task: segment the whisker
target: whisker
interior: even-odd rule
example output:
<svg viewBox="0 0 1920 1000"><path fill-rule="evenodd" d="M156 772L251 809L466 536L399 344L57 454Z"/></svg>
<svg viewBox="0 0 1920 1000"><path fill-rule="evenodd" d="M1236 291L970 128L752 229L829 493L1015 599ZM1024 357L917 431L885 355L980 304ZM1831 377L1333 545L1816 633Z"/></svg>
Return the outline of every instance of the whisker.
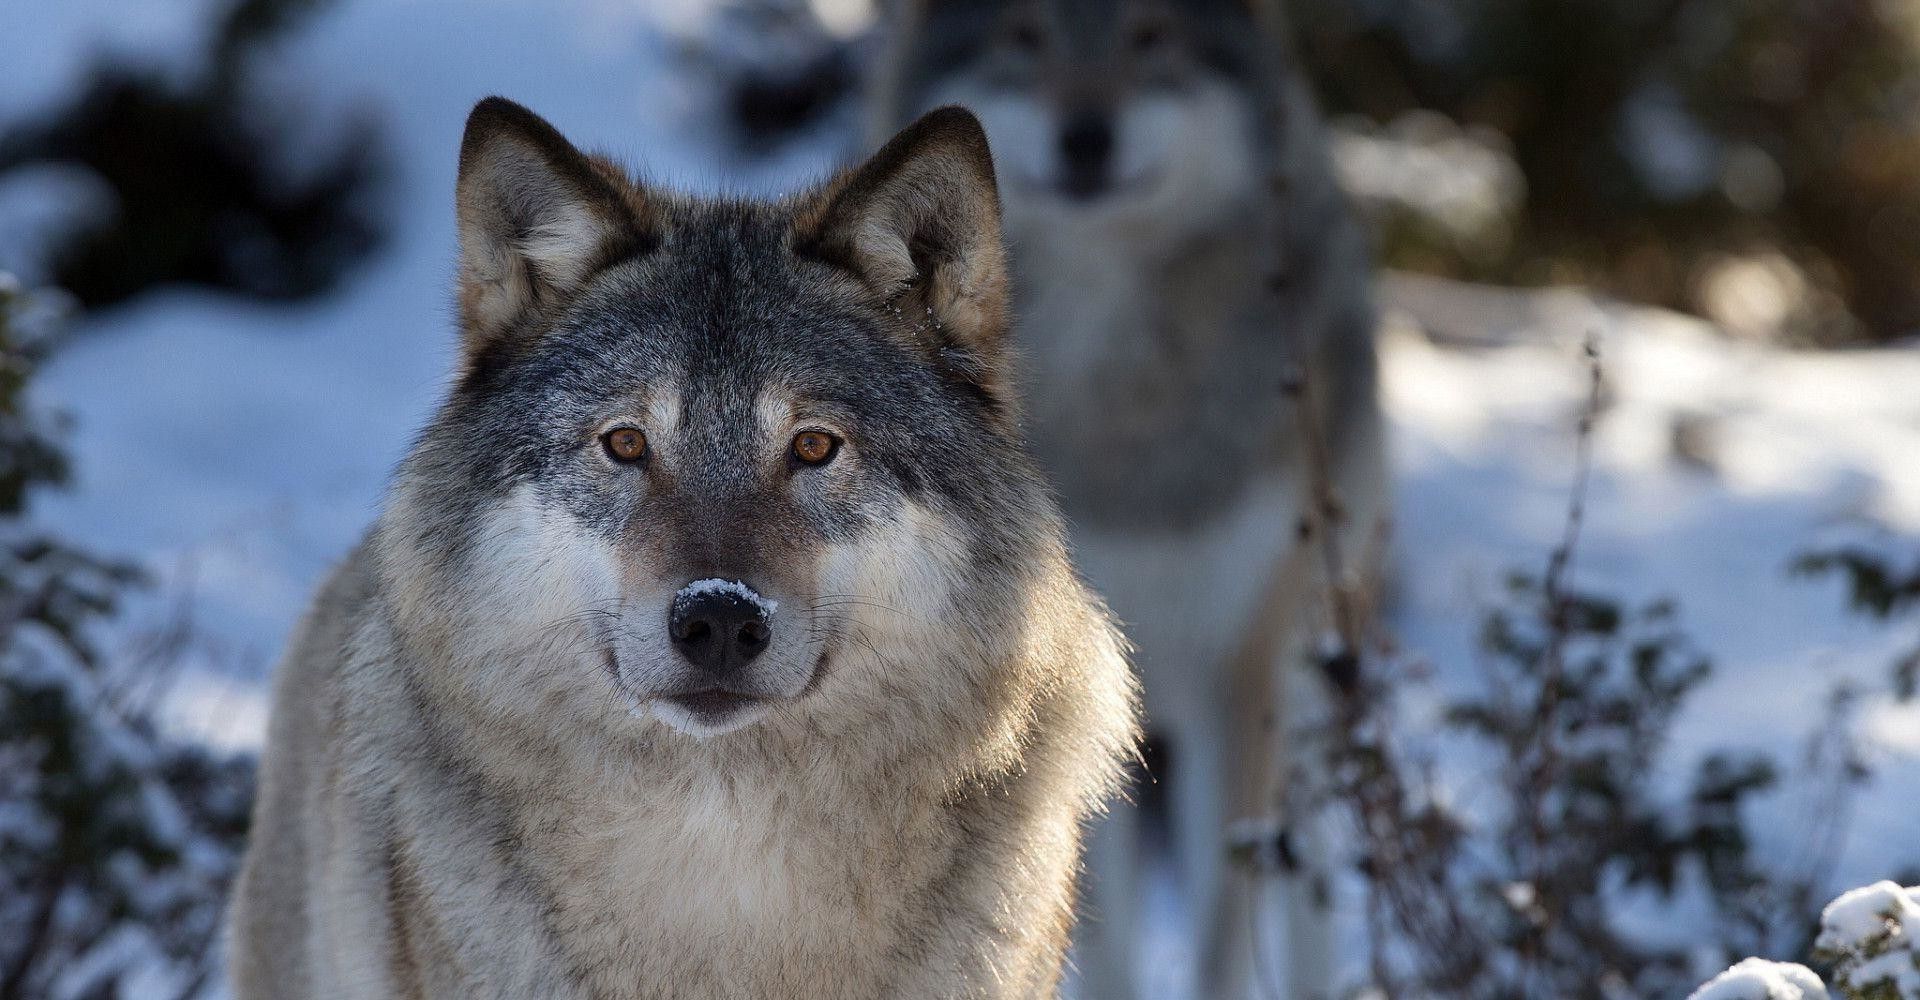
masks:
<svg viewBox="0 0 1920 1000"><path fill-rule="evenodd" d="M856 607L889 612L919 623L924 623L924 619L886 603L853 595L829 595L816 600L809 609L815 611L829 608Z"/></svg>

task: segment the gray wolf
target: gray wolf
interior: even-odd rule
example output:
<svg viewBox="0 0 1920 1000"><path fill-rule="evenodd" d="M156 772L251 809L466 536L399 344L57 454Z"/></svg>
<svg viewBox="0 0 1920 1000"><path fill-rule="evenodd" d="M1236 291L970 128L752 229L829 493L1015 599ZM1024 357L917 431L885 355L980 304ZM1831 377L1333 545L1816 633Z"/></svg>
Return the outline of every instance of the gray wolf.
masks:
<svg viewBox="0 0 1920 1000"><path fill-rule="evenodd" d="M977 121L957 108L930 113L857 169L783 202L696 200L636 183L611 162L583 155L533 113L497 97L478 104L467 124L458 177L460 366L446 399L399 470L375 527L321 591L279 671L253 838L231 911L233 978L241 1000L321 998L1035 998L1053 995L1069 933L1082 824L1116 786L1134 734L1132 683L1118 633L1070 566L1057 511L1016 433L1019 410L1006 365L1007 286L990 152Z"/></svg>
<svg viewBox="0 0 1920 1000"><path fill-rule="evenodd" d="M1289 783L1306 763L1298 736L1323 690L1302 664L1326 621L1314 595L1326 589L1324 561L1297 543L1296 525L1315 511L1302 458L1302 413L1282 388L1303 374L1345 516L1336 522L1354 574L1378 548L1387 489L1366 237L1333 176L1319 113L1289 54L1280 11L1250 0L902 0L894 4L872 98L875 127L889 127L932 105L963 104L979 114L995 146L1015 281L1016 339L1031 362L1032 437L1042 465L1059 484L1079 563L1125 624L1144 680L1149 738L1165 759L1142 796L1166 808L1117 812L1098 832L1079 959L1087 997L1120 1000L1139 991L1127 961L1136 952L1142 879L1161 840L1197 919L1203 997L1322 996L1328 987L1324 872L1315 871L1313 821L1284 814ZM1284 823L1305 866L1270 880L1230 865L1226 830ZM1255 955L1252 941L1278 937L1287 947Z"/></svg>

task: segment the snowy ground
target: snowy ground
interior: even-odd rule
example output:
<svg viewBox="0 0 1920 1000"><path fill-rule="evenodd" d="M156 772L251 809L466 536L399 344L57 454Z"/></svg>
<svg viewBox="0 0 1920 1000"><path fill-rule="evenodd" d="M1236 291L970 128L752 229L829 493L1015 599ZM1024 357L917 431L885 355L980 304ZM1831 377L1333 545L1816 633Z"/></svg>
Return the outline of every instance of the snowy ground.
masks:
<svg viewBox="0 0 1920 1000"><path fill-rule="evenodd" d="M1673 778L1712 749L1770 749L1791 766L1835 683L1852 678L1869 697L1861 720L1879 773L1858 803L1837 877L1845 886L1887 875L1889 865L1908 863L1920 828L1910 805L1920 791L1920 712L1885 697L1888 664L1916 638L1909 629L1886 628L1848 613L1837 581L1792 576L1787 569L1798 553L1843 539L1862 540L1908 557L1920 520L1920 352L1900 348L1805 355L1729 340L1701 322L1651 309L1600 305L1572 293L1517 294L1397 276L1386 281L1387 301L1420 318L1435 339L1391 331L1386 342L1386 399L1396 423L1401 590L1396 625L1401 640L1447 670L1469 673L1475 615L1509 567L1540 568L1564 523L1576 417L1586 385L1580 345L1588 331L1598 331L1609 397L1595 437L1596 471L1575 575L1579 586L1631 598L1675 597L1686 629L1715 662L1715 674L1677 725ZM1754 825L1765 844L1784 851L1805 843L1810 822L1804 802L1774 801L1777 812Z"/></svg>
<svg viewBox="0 0 1920 1000"><path fill-rule="evenodd" d="M42 519L101 550L136 556L160 573L162 586L130 614L123 641L133 645L184 619L196 638L174 702L176 720L226 744L258 741L267 668L315 582L371 519L386 475L441 389L453 346L449 307L454 153L466 109L494 91L527 103L576 139L642 165L653 178L699 189L773 190L824 171L836 141L826 137L745 172L705 136L698 102L656 26L700 1L655 6L599 0L533 3L357 0L328 13L286 50L275 71L289 96L328 109L372 104L386 115L396 164L390 244L331 299L298 308L263 307L196 292L162 292L96 319L42 380L43 399L73 414L76 489L39 504ZM1576 294L1518 295L1394 278L1387 299L1404 309L1386 343L1386 399L1395 422L1401 579L1395 625L1404 642L1440 664L1466 664L1479 610L1509 568L1541 566L1563 518L1583 371L1578 343L1589 328L1600 332L1611 401L1596 438L1598 466L1578 581L1628 595L1671 596L1719 671L1688 712L1675 768L1709 747L1796 748L1835 679L1854 676L1878 692L1901 635L1848 615L1837 583L1789 577L1788 562L1812 544L1880 522L1898 539L1920 534L1920 353L1901 349L1804 356L1726 340L1699 323L1653 311L1600 306ZM189 4L145 27L122 16L124 5L92 2L33 17L0 37L0 61L22 77L0 116L61 90L91 45L105 38L157 59L193 35ZM1858 809L1837 879L1848 886L1887 876L1920 838L1911 803L1920 797L1920 712L1876 699L1865 716L1883 765ZM1801 805L1777 796L1759 829L1769 849L1792 851L1807 823ZM0 184L0 209L31 199Z"/></svg>

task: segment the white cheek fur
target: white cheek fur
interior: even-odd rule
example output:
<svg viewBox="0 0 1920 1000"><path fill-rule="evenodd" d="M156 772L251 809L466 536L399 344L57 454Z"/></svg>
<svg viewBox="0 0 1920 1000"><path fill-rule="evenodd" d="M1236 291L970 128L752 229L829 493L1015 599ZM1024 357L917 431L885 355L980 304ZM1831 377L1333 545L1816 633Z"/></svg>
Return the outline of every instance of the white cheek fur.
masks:
<svg viewBox="0 0 1920 1000"><path fill-rule="evenodd" d="M951 611L959 570L967 556L967 540L946 518L927 508L907 500L891 523L854 544L832 546L823 567L822 593L851 595L877 606L849 605L856 623L871 637L882 640L936 621Z"/></svg>
<svg viewBox="0 0 1920 1000"><path fill-rule="evenodd" d="M974 110L990 136L1003 196L1012 215L1023 211L1044 213L1048 225L1093 225L1075 238L1085 240L1115 238L1114 226L1124 231L1118 238L1141 239L1140 228L1164 227L1166 219L1186 219L1190 225L1208 225L1219 212L1232 210L1259 187L1259 161L1243 95L1219 80L1202 80L1181 94L1131 94L1116 106L1114 181L1122 188L1136 184L1138 189L1115 195L1109 202L1090 206L1060 200L1052 191L1059 175L1059 114L1040 93L1000 91L958 78L935 89L935 103L961 103Z"/></svg>
<svg viewBox="0 0 1920 1000"><path fill-rule="evenodd" d="M609 542L580 527L569 515L541 506L530 488L520 487L484 517L464 579L459 584L463 645L476 656L512 658L539 664L531 676L522 671L487 671L485 686L536 683L579 684L578 660L614 648L621 685L632 696L684 682L684 669L667 644L664 630L625 620L616 635L594 635L596 610L645 615L654 602L623 592L622 557ZM851 619L840 628L859 630L860 641L841 647L846 656L911 648L954 611L954 592L967 559L968 539L949 519L926 507L905 501L890 520L855 543L829 547L822 562L818 594L842 598L837 606ZM756 721L748 712L715 728L668 703L648 700L634 713L690 735L709 736ZM658 603L663 610L670 595L661 594Z"/></svg>
<svg viewBox="0 0 1920 1000"><path fill-rule="evenodd" d="M488 513L476 535L467 577L459 584L465 596L466 626L475 645L504 651L533 642L565 642L558 624L589 609L615 609L621 598L620 577L612 544L580 527L569 515L547 509L535 500L531 486L520 486L498 507Z"/></svg>

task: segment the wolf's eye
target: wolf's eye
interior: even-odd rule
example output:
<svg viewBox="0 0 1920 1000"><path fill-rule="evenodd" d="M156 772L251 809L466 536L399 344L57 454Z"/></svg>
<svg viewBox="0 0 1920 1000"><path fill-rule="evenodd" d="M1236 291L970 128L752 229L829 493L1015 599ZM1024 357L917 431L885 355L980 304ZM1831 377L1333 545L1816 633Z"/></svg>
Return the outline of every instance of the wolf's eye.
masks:
<svg viewBox="0 0 1920 1000"><path fill-rule="evenodd" d="M616 461L624 463L635 463L647 456L648 446L644 433L635 428L619 427L602 434L601 441L608 455Z"/></svg>
<svg viewBox="0 0 1920 1000"><path fill-rule="evenodd" d="M1031 19L1021 19L1010 26L1007 30L1008 41L1019 50L1030 54L1039 52L1045 46L1045 38L1039 25Z"/></svg>
<svg viewBox="0 0 1920 1000"><path fill-rule="evenodd" d="M816 466L824 464L832 459L837 452L840 441L829 433L818 431L803 431L794 437L791 448L794 458L804 464Z"/></svg>
<svg viewBox="0 0 1920 1000"><path fill-rule="evenodd" d="M1169 32L1165 25L1157 22L1148 22L1137 25L1131 32L1129 41L1135 52L1146 53L1157 49L1167 40Z"/></svg>

